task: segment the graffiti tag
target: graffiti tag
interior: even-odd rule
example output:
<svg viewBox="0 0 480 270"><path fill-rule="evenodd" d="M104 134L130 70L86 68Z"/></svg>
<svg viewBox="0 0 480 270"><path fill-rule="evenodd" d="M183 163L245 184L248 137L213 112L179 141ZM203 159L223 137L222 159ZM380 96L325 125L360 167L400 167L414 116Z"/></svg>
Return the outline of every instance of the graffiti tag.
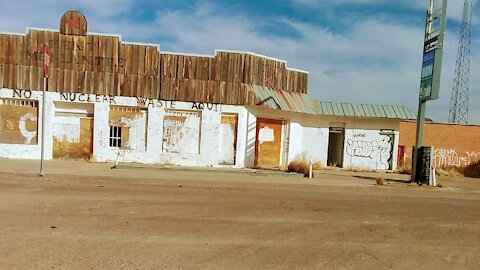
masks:
<svg viewBox="0 0 480 270"><path fill-rule="evenodd" d="M435 167L450 166L459 167L468 165L480 159L480 153L473 152L467 152L463 155L458 154L455 149L435 149L434 154L434 158L433 163Z"/></svg>
<svg viewBox="0 0 480 270"><path fill-rule="evenodd" d="M347 154L353 157L368 158L373 160L377 160L384 166L378 169L389 169L389 161L391 157L392 146L390 137L386 137L382 140L374 141L362 141L349 139L347 142L347 148L346 150Z"/></svg>

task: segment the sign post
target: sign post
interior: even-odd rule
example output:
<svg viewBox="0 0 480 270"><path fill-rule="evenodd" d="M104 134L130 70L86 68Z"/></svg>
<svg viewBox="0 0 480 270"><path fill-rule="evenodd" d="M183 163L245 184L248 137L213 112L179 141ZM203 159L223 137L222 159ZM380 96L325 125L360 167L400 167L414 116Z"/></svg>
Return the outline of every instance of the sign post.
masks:
<svg viewBox="0 0 480 270"><path fill-rule="evenodd" d="M425 119L426 105L427 101L431 100L435 100L439 98L440 83L442 62L443 54L444 36L446 25L447 0L429 0L430 2L426 17L425 37L424 42L422 67L419 98L418 117L417 122L416 143L413 152L413 156L412 181L419 182L418 172L422 170L421 165L418 158L419 148L423 146L423 135ZM441 6L436 5L439 1L443 1Z"/></svg>
<svg viewBox="0 0 480 270"><path fill-rule="evenodd" d="M40 173L40 176L43 177L44 175L44 159L45 137L45 98L46 92L48 88L48 81L50 66L50 51L49 44L45 42L44 49L44 75L42 99L42 120L41 151Z"/></svg>

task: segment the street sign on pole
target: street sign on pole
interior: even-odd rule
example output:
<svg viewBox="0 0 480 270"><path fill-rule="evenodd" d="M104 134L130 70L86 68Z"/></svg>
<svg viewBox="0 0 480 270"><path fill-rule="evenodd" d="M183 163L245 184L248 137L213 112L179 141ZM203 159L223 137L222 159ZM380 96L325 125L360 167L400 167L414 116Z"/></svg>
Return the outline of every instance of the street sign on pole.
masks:
<svg viewBox="0 0 480 270"><path fill-rule="evenodd" d="M422 66L420 87L419 96L419 103L417 123L416 142L413 152L413 156L412 181L419 181L418 172L423 170L417 166L423 166L418 161L418 151L423 145L423 134L425 119L426 103L430 100L434 100L439 98L440 81L442 64L443 52L444 36L446 25L447 0L429 0L429 8L427 12L426 21ZM440 7L436 4L442 1Z"/></svg>
<svg viewBox="0 0 480 270"><path fill-rule="evenodd" d="M42 125L41 146L41 153L40 172L40 176L44 177L44 162L45 134L45 103L45 98L46 92L48 88L48 81L50 66L50 51L49 44L45 42L44 49L44 81L43 85L42 102L41 106L42 110L42 116L41 121Z"/></svg>

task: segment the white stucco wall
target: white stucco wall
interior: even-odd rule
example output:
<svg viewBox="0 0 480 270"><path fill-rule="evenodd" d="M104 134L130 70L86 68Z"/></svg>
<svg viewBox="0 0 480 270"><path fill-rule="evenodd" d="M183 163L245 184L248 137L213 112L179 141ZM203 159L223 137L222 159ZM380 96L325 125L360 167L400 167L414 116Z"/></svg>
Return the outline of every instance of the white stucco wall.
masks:
<svg viewBox="0 0 480 270"><path fill-rule="evenodd" d="M323 165L327 165L328 145L328 138L329 132L328 128L320 127L303 127L303 131L302 150L308 153L312 158L313 162L319 162Z"/></svg>
<svg viewBox="0 0 480 270"><path fill-rule="evenodd" d="M248 112L247 114L246 125L246 133L244 134L246 142L246 146L244 152L245 167L249 167L250 168L254 167L255 163L255 153L256 133L257 117L252 113Z"/></svg>
<svg viewBox="0 0 480 270"><path fill-rule="evenodd" d="M206 105L197 103L154 100L149 100L145 103L139 102L138 98L118 97L109 97L90 95L47 93L46 100L45 159L52 159L52 130L58 136L65 136L73 140L76 130L68 130L57 125L79 124L60 117L55 118L55 104L61 103L63 108L68 108L70 103L73 109L82 104L90 104L93 108L94 121L93 142L93 160L101 162L114 162L118 156L120 162L154 163L193 166L220 166L222 137L221 128L221 113L238 113L238 128L235 164L228 167L253 167L255 159L255 147L257 118L285 120L284 137L286 143L282 145L282 165L288 165L298 154L307 153L316 162L327 163L328 151L329 127L340 125L345 127L345 135L343 167L357 167L369 169L385 169L386 153L385 133L391 132L394 136L392 161L393 169L396 169L399 132L399 120L384 119L323 116L296 113L270 109L265 107L255 106ZM198 111L201 116L198 153L184 154L166 152L163 148L164 117L166 110ZM147 106L146 117L140 119L146 129L140 129L135 132L135 150L121 150L109 146L109 111L111 105L131 106L136 107L140 104ZM38 129L38 144L29 145L13 144L0 144L0 158L40 159L42 111L41 92L31 90L26 96L24 91L14 91L10 89L1 89L0 98L39 100Z"/></svg>
<svg viewBox="0 0 480 270"><path fill-rule="evenodd" d="M233 113L238 115L237 137L235 159L235 165L231 166L231 164L225 167L232 167L241 168L245 166L250 167L254 165L249 166L245 164L246 161L248 129L248 112L245 107L229 105L222 105L222 113ZM223 138L220 138L219 144L223 141Z"/></svg>
<svg viewBox="0 0 480 270"><path fill-rule="evenodd" d="M294 160L296 156L301 154L304 150L303 143L303 135L305 130L304 129L299 123L292 122L291 124L290 122L289 146L288 155L288 160L287 164Z"/></svg>
<svg viewBox="0 0 480 270"><path fill-rule="evenodd" d="M84 104L91 104L94 119L93 146L92 160L100 162L114 162L119 157L119 162L153 163L192 166L219 166L220 152L220 142L221 112L238 113L237 151L235 164L230 167L244 167L247 130L247 110L240 106L223 106L219 104L205 104L185 102L150 100L145 104L141 104L147 107L146 117L138 118L139 124L146 123L145 128L139 128L131 130L134 141L134 150L127 150L110 147L109 142L110 129L109 124L109 112L112 105L129 106L136 107L140 104L138 98L119 97L109 97L90 95L66 94L47 92L46 98L45 159L52 159L52 138L54 129L56 137L62 137L67 140L77 140L78 127L79 123L75 117L63 116L54 117L55 113L55 104L62 104L60 111L76 111ZM200 132L198 140L199 144L197 153L189 154L167 153L162 149L165 109L174 110L196 111L201 115ZM14 96L13 89L0 89L0 98L11 99L39 100L38 129L38 144L27 145L17 144L0 144L0 158L40 159L41 131L41 113L42 109L41 92L37 91L29 91L26 96ZM25 92L16 90L16 94ZM55 123L57 129L53 128ZM114 102L110 102L112 98Z"/></svg>
<svg viewBox="0 0 480 270"><path fill-rule="evenodd" d="M343 152L343 164L340 165L345 168L352 167L356 167L371 170L386 170L385 161L391 156L392 160L393 170L396 170L398 148L399 128L400 120L396 119L368 118L343 117L320 115L322 116L303 114L271 109L264 107L259 107L247 106L252 118L258 117L285 120L290 126L289 134L288 157L288 162L290 162L299 154L305 153L312 158L313 162L320 162L324 165L327 165L329 141L329 127L345 127L345 138ZM394 135L393 150L393 155L391 152L385 153L385 135L380 134L390 132ZM364 137L367 152L371 149L369 153L363 154L359 152L357 141L360 141L360 135ZM348 142L357 146L357 151L350 151L352 146L347 153ZM252 141L254 136L250 136Z"/></svg>
<svg viewBox="0 0 480 270"><path fill-rule="evenodd" d="M11 89L0 89L0 98L10 99L29 100L39 101L38 104L38 128L37 126L38 134L38 143L29 145L23 144L10 144L0 143L0 157L3 158L28 159L41 159L41 151L42 135L41 128L43 119L42 118L42 92L17 90L15 92ZM46 99L45 114L46 121L45 122L45 151L44 158L48 160L52 158L52 126L53 128L52 118L54 110L52 96L48 92L45 97Z"/></svg>

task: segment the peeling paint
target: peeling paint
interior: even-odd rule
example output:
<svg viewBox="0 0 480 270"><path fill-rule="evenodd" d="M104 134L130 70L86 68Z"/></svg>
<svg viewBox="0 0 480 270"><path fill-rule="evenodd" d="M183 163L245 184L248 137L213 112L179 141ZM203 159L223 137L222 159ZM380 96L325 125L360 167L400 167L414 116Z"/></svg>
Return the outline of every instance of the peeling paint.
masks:
<svg viewBox="0 0 480 270"><path fill-rule="evenodd" d="M220 136L220 152L219 163L225 165L234 165L236 156L236 143L237 133L238 119L238 115L221 115Z"/></svg>
<svg viewBox="0 0 480 270"><path fill-rule="evenodd" d="M35 138L37 133L36 130L32 131L27 130L27 121L37 121L37 117L34 115L30 113L27 114L22 116L19 121L19 127L20 131L25 138L25 144L31 144L32 140Z"/></svg>
<svg viewBox="0 0 480 270"><path fill-rule="evenodd" d="M53 127L53 138L59 142L78 143L80 142L80 116L55 116Z"/></svg>
<svg viewBox="0 0 480 270"><path fill-rule="evenodd" d="M266 142L274 142L275 140L274 130L269 127L270 126L265 125L265 127L260 129L259 132L259 143L262 144Z"/></svg>
<svg viewBox="0 0 480 270"><path fill-rule="evenodd" d="M166 115L164 121L164 125L163 148L165 152L174 153L197 154L199 153L200 136L200 119L199 115L195 113L175 112L171 111L170 115Z"/></svg>

